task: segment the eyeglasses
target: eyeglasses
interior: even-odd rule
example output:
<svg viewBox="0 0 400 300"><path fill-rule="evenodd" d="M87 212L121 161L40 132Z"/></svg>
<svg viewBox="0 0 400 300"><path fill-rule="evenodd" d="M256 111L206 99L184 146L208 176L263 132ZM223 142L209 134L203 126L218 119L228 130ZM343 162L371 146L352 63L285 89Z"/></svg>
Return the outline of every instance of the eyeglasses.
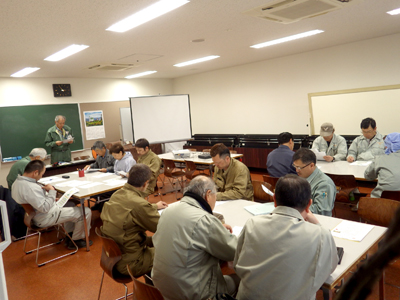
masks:
<svg viewBox="0 0 400 300"><path fill-rule="evenodd" d="M298 166L297 166L293 164L291 165L297 170L302 170L303 169L312 163L311 161L310 163L309 163L306 165L302 167Z"/></svg>

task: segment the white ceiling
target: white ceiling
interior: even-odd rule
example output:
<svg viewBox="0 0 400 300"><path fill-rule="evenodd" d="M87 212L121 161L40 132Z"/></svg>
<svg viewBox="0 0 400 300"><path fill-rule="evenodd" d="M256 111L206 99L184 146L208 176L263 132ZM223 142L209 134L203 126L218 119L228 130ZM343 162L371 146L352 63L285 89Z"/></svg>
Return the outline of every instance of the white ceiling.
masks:
<svg viewBox="0 0 400 300"><path fill-rule="evenodd" d="M400 15L390 16L387 11L400 7L400 0L366 0L327 14L289 24L281 24L245 15L241 12L272 2L268 0L192 0L187 4L165 15L124 33L105 31L109 26L122 19L157 1L155 0L63 0L0 0L0 77L8 77L13 73L27 67L41 67L39 71L32 73L26 77L83 78L123 78L128 75L151 70L159 71L145 78L174 78L279 57L392 34L400 33ZM254 49L249 46L270 40L311 30L320 28L324 33L303 39L261 49ZM77 54L58 62L43 61L47 57L71 44L83 44L91 46ZM130 63L138 65L130 70L120 71L110 71L88 70L90 66L109 63ZM174 64L209 55L219 55L220 58L207 62L181 68L173 67ZM201 43L192 43L193 39L206 39Z"/></svg>

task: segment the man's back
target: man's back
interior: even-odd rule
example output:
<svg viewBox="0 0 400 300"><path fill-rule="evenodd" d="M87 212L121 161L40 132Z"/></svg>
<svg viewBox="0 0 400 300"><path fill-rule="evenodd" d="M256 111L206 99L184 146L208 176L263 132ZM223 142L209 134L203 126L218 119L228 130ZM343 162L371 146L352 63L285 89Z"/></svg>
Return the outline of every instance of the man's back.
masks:
<svg viewBox="0 0 400 300"><path fill-rule="evenodd" d="M161 216L157 231L153 238L155 253L153 269L153 278L155 286L160 290L165 299L206 299L213 296L219 292L226 292L226 286L218 260L233 260L237 241L236 237L230 234L217 218L205 211L195 199L186 196L178 203L165 210Z"/></svg>
<svg viewBox="0 0 400 300"><path fill-rule="evenodd" d="M280 145L279 147L268 154L267 161L267 170L270 176L275 177L281 177L287 174L296 174L296 170L292 165L292 158L294 153L289 147L284 145Z"/></svg>
<svg viewBox="0 0 400 300"><path fill-rule="evenodd" d="M297 210L279 205L270 215L255 217L248 220L239 238L237 251L235 256L234 265L236 272L241 279L237 297L239 300L252 299L287 300L305 299L303 300L315 299L315 294L336 267L337 261L336 246L329 230L317 225L306 222Z"/></svg>
<svg viewBox="0 0 400 300"><path fill-rule="evenodd" d="M11 191L12 185L18 176L23 174L26 166L31 160L29 156L26 156L20 160L14 163L14 164L11 168L7 177L7 178L8 187Z"/></svg>

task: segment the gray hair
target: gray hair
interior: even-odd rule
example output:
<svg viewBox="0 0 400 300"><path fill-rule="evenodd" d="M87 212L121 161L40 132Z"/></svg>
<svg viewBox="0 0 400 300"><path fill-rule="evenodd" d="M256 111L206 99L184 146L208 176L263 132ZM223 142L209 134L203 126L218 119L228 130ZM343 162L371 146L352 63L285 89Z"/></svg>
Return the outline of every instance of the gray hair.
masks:
<svg viewBox="0 0 400 300"><path fill-rule="evenodd" d="M191 192L200 196L204 199L208 190L210 190L212 194L216 194L216 187L214 182L211 178L201 175L202 176L198 176L191 180L189 185L186 189L185 192Z"/></svg>
<svg viewBox="0 0 400 300"><path fill-rule="evenodd" d="M66 117L62 115L57 115L55 118L55 122L58 122L60 118L64 119L64 121L66 121Z"/></svg>
<svg viewBox="0 0 400 300"><path fill-rule="evenodd" d="M105 146L104 142L100 141L96 141L93 145L92 149L99 149L101 150L102 148L106 148L106 144Z"/></svg>
<svg viewBox="0 0 400 300"><path fill-rule="evenodd" d="M31 157L35 157L39 156L41 159L45 159L47 155L47 151L43 148L36 148L32 149L32 150L29 155Z"/></svg>

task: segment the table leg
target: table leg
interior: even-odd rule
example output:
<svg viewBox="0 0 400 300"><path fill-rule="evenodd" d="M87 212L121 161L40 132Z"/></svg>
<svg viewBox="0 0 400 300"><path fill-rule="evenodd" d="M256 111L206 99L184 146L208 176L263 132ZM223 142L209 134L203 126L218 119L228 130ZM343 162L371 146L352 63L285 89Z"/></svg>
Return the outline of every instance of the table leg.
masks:
<svg viewBox="0 0 400 300"><path fill-rule="evenodd" d="M89 240L89 234L88 230L86 217L85 212L85 208L84 204L85 200L84 198L80 198L80 202L82 210L82 212L84 223L85 232L86 246L87 244L86 249L88 251L90 251Z"/></svg>
<svg viewBox="0 0 400 300"><path fill-rule="evenodd" d="M384 300L385 298L385 272L383 269L382 275L379 281L379 298L380 300Z"/></svg>

